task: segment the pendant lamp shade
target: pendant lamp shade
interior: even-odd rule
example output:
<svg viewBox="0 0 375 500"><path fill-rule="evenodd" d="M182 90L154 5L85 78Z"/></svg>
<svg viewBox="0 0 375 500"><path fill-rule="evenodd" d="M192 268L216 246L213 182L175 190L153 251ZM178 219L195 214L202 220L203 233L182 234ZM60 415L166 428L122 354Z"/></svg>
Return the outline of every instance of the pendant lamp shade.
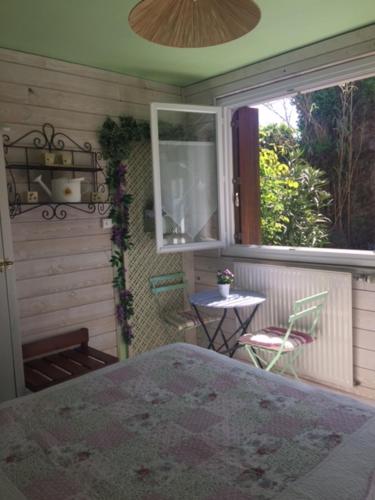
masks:
<svg viewBox="0 0 375 500"><path fill-rule="evenodd" d="M207 47L222 44L236 39L246 34L255 28L261 17L260 10L252 0L143 0L134 7L129 16L129 24L135 33L152 42L167 46L181 48L192 48Z"/></svg>

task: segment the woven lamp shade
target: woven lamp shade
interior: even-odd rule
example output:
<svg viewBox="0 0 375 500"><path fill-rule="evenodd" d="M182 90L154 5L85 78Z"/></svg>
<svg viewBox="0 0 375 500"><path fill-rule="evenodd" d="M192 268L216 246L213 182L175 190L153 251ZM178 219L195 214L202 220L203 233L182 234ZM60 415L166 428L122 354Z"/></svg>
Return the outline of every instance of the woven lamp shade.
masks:
<svg viewBox="0 0 375 500"><path fill-rule="evenodd" d="M248 33L255 28L261 17L260 10L252 0L143 0L136 5L129 15L129 24L135 33L152 42L167 46L181 48L192 48L207 47L222 44L236 39Z"/></svg>

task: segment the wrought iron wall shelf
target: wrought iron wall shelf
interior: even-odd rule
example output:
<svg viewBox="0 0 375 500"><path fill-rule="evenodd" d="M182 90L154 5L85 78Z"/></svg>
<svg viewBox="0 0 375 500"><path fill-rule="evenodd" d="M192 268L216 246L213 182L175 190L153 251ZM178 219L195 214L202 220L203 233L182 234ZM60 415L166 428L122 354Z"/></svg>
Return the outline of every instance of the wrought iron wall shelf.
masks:
<svg viewBox="0 0 375 500"><path fill-rule="evenodd" d="M54 127L47 122L39 129L33 129L15 140L11 141L9 135L4 135L4 149L8 179L9 210L11 218L21 215L41 207L41 217L46 220L56 219L63 220L68 216L69 208L88 214L97 214L104 216L109 212L110 207L105 180L105 167L101 163L102 157L100 152L94 151L90 143L80 144L64 133L55 131ZM45 201L41 198L34 202L29 196L22 195L22 189L26 189L26 193L39 192L39 188L34 182L34 171L46 174L46 178L51 180L61 172L69 173L73 179L76 173L86 174L85 181L92 193L102 193L102 197L99 202L63 202ZM69 160L68 165L59 161L67 153ZM55 160L47 163L46 156ZM40 156L44 157L44 163L40 161Z"/></svg>
<svg viewBox="0 0 375 500"><path fill-rule="evenodd" d="M39 208L43 208L41 215L44 220L50 220L55 219L62 220L66 219L68 213L66 209L71 208L87 214L93 214L97 213L101 216L105 216L109 213L111 205L108 203L62 203L47 202L43 203L24 203L20 202L16 203L10 204L10 217L13 218L19 215L21 215Z"/></svg>
<svg viewBox="0 0 375 500"><path fill-rule="evenodd" d="M64 171L65 172L86 172L90 173L103 172L103 168L96 168L81 166L64 166L60 165L56 166L47 166L40 164L29 164L29 165L13 163L6 164L6 169L25 170L36 170L52 172L56 172L56 173Z"/></svg>

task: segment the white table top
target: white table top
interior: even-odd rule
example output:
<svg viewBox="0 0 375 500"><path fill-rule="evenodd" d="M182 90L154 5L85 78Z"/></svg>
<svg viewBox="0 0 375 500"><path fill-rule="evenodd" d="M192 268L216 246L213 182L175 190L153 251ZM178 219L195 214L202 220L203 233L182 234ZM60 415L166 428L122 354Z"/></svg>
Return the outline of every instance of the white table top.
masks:
<svg viewBox="0 0 375 500"><path fill-rule="evenodd" d="M267 299L260 293L244 290L231 290L230 294L227 298L223 298L215 288L211 290L203 291L191 295L189 299L191 304L198 306L214 308L221 308L225 309L247 307L255 306L262 303Z"/></svg>

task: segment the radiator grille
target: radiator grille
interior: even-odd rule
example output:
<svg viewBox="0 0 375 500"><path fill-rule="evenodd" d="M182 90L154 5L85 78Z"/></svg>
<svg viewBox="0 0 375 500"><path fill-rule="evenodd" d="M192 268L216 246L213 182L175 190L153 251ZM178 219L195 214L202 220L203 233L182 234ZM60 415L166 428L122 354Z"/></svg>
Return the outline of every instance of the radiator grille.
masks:
<svg viewBox="0 0 375 500"><path fill-rule="evenodd" d="M296 364L298 373L306 377L324 384L330 384L347 389L353 387L353 339L352 316L352 277L350 273L317 270L311 269L259 264L237 262L234 267L236 278L236 285L240 288L251 290L265 294L267 298L266 302L260 307L250 329L254 331L266 326L285 326L295 300L323 291L328 290L329 294L327 302L322 315L317 335L317 341L305 347L302 354Z"/></svg>

